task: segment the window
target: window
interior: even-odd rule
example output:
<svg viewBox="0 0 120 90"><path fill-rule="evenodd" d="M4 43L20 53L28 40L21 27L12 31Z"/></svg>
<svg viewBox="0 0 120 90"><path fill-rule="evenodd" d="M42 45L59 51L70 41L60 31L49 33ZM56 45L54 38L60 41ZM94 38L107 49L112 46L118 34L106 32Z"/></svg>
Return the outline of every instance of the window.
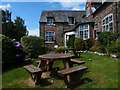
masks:
<svg viewBox="0 0 120 90"><path fill-rule="evenodd" d="M75 22L75 21L74 17L68 17L68 23L69 25L73 25Z"/></svg>
<svg viewBox="0 0 120 90"><path fill-rule="evenodd" d="M79 30L79 38L81 38L85 40L85 39L89 38L89 25L87 24L83 25L80 25Z"/></svg>
<svg viewBox="0 0 120 90"><path fill-rule="evenodd" d="M45 35L46 35L46 42L54 42L54 32L52 31L47 31Z"/></svg>
<svg viewBox="0 0 120 90"><path fill-rule="evenodd" d="M106 16L102 21L102 32L107 31L113 31L113 14L110 14Z"/></svg>
<svg viewBox="0 0 120 90"><path fill-rule="evenodd" d="M53 25L54 19L53 17L47 17L47 25Z"/></svg>
<svg viewBox="0 0 120 90"><path fill-rule="evenodd" d="M97 31L98 29L98 24L96 22L94 25L94 38L97 39L98 37Z"/></svg>

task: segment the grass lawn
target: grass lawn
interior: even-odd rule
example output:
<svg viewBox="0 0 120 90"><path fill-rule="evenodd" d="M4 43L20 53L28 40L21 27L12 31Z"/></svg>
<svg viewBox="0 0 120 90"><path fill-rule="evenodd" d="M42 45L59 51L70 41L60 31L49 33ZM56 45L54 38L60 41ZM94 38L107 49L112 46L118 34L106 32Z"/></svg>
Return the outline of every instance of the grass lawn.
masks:
<svg viewBox="0 0 120 90"><path fill-rule="evenodd" d="M85 82L78 87L77 88L109 88L118 88L118 62L120 62L116 60L111 58L107 58L106 56L99 56L94 54L88 53L82 53L81 56L82 57L77 59L80 60L86 61L85 62L84 66L86 66L88 67L88 72L84 73L84 74L81 81ZM2 83L2 87L5 88L65 88L66 85L62 79L54 78L52 77L49 79L42 80L42 81L41 85L37 85L36 87L30 79L29 74L26 70L21 67L17 68L16 68L3 72L2 77L3 78ZM54 67L58 67L63 68L62 62L61 61L57 61L54 63ZM87 60L89 59L92 59L92 61ZM36 65L33 61L32 64Z"/></svg>

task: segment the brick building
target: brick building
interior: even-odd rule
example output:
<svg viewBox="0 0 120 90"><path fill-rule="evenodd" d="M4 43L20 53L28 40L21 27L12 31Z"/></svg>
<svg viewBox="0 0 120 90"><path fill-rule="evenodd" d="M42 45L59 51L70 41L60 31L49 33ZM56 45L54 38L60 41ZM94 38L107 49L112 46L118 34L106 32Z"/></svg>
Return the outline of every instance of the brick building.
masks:
<svg viewBox="0 0 120 90"><path fill-rule="evenodd" d="M42 11L41 17L40 20L40 36L44 38L45 42L45 46L46 44L49 49L54 49L54 45L63 46L64 46L64 41L65 43L64 36L64 31L67 30L73 29L76 25L77 23L82 22L82 18L85 14L85 11L63 11L58 10L54 11Z"/></svg>
<svg viewBox="0 0 120 90"><path fill-rule="evenodd" d="M92 2L92 0L88 0L88 1L86 4L86 10L84 11L43 11L41 16L40 23L40 35L46 40L45 43L49 48L53 49L53 46L56 45L62 46L65 45L66 47L66 40L69 38L75 36L73 37L79 38L83 38L83 40L90 39L91 39L91 45L95 45L94 44L97 40L98 35L100 32L109 31L115 32L119 34L120 37L120 2L107 2L103 0L105 2ZM48 34L52 33L53 35L53 39L49 40L50 38ZM51 23L50 25L48 24ZM48 42L51 41L53 42Z"/></svg>

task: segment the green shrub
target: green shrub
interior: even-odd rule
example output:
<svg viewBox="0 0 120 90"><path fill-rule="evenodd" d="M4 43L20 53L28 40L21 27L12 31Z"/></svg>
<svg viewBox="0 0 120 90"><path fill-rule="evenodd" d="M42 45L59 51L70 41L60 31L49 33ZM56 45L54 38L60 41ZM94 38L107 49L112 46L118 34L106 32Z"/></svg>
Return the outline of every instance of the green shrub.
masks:
<svg viewBox="0 0 120 90"><path fill-rule="evenodd" d="M95 52L96 51L98 50L98 46L96 45L95 45L91 47L90 50L91 51Z"/></svg>
<svg viewBox="0 0 120 90"><path fill-rule="evenodd" d="M120 38L117 39L117 40L112 43L111 48L111 53L112 53L116 54L120 59Z"/></svg>
<svg viewBox="0 0 120 90"><path fill-rule="evenodd" d="M67 44L68 48L74 48L74 42L75 38L69 38L69 40L67 40Z"/></svg>
<svg viewBox="0 0 120 90"><path fill-rule="evenodd" d="M33 36L24 36L21 38L21 42L22 46L26 48L27 49L28 49L30 57L32 58L36 58L39 56L37 55L44 54L47 52L47 47L43 46L44 42L44 41L41 37Z"/></svg>
<svg viewBox="0 0 120 90"><path fill-rule="evenodd" d="M103 32L98 35L98 40L100 44L100 48L102 52L106 52L108 56L110 55L111 51L112 47L111 49L112 42L116 40L117 38L117 34L112 32Z"/></svg>
<svg viewBox="0 0 120 90"><path fill-rule="evenodd" d="M120 58L120 39L119 37L116 41L116 45L115 43L116 47L117 53L118 55L119 60Z"/></svg>
<svg viewBox="0 0 120 90"><path fill-rule="evenodd" d="M85 45L83 39L79 38L76 38L74 42L74 48L77 50L85 50Z"/></svg>
<svg viewBox="0 0 120 90"><path fill-rule="evenodd" d="M88 50L89 52L90 46L90 39L86 39L86 50Z"/></svg>
<svg viewBox="0 0 120 90"><path fill-rule="evenodd" d="M16 49L14 43L10 38L4 35L1 35L0 33L0 42L2 42L2 61L4 64L9 63L14 63L15 62L15 58L16 52L15 53Z"/></svg>
<svg viewBox="0 0 120 90"><path fill-rule="evenodd" d="M56 48L56 52L59 53L63 53L64 52L63 49L67 48L63 46L60 46Z"/></svg>

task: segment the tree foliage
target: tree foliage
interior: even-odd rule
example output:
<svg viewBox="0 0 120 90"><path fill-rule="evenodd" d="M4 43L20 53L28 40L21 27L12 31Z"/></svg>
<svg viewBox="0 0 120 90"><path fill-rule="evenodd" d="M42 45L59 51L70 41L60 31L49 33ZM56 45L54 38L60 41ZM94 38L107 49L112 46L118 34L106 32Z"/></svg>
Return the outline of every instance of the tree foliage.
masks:
<svg viewBox="0 0 120 90"><path fill-rule="evenodd" d="M20 41L20 38L27 35L27 30L24 22L25 22L22 18L18 17L15 17L17 18L13 21L11 21L11 15L12 13L7 10L5 11L2 10L2 34L7 36L11 38L12 39L17 39L15 40Z"/></svg>
<svg viewBox="0 0 120 90"><path fill-rule="evenodd" d="M107 46L109 44L111 44L111 42L116 40L117 38L117 34L112 32L103 32L98 35L98 40L100 43L100 45Z"/></svg>
<svg viewBox="0 0 120 90"><path fill-rule="evenodd" d="M37 55L43 54L47 52L47 46L46 48L43 44L44 42L43 38L35 36L23 36L21 39L21 43L23 47L27 48L30 52L29 55L30 53L30 57L35 58L39 56Z"/></svg>
<svg viewBox="0 0 120 90"><path fill-rule="evenodd" d="M14 44L14 42L8 37L4 35L1 35L0 33L0 42L2 42L2 62L5 63L11 63L15 62L15 58L16 52L15 53L16 50Z"/></svg>

